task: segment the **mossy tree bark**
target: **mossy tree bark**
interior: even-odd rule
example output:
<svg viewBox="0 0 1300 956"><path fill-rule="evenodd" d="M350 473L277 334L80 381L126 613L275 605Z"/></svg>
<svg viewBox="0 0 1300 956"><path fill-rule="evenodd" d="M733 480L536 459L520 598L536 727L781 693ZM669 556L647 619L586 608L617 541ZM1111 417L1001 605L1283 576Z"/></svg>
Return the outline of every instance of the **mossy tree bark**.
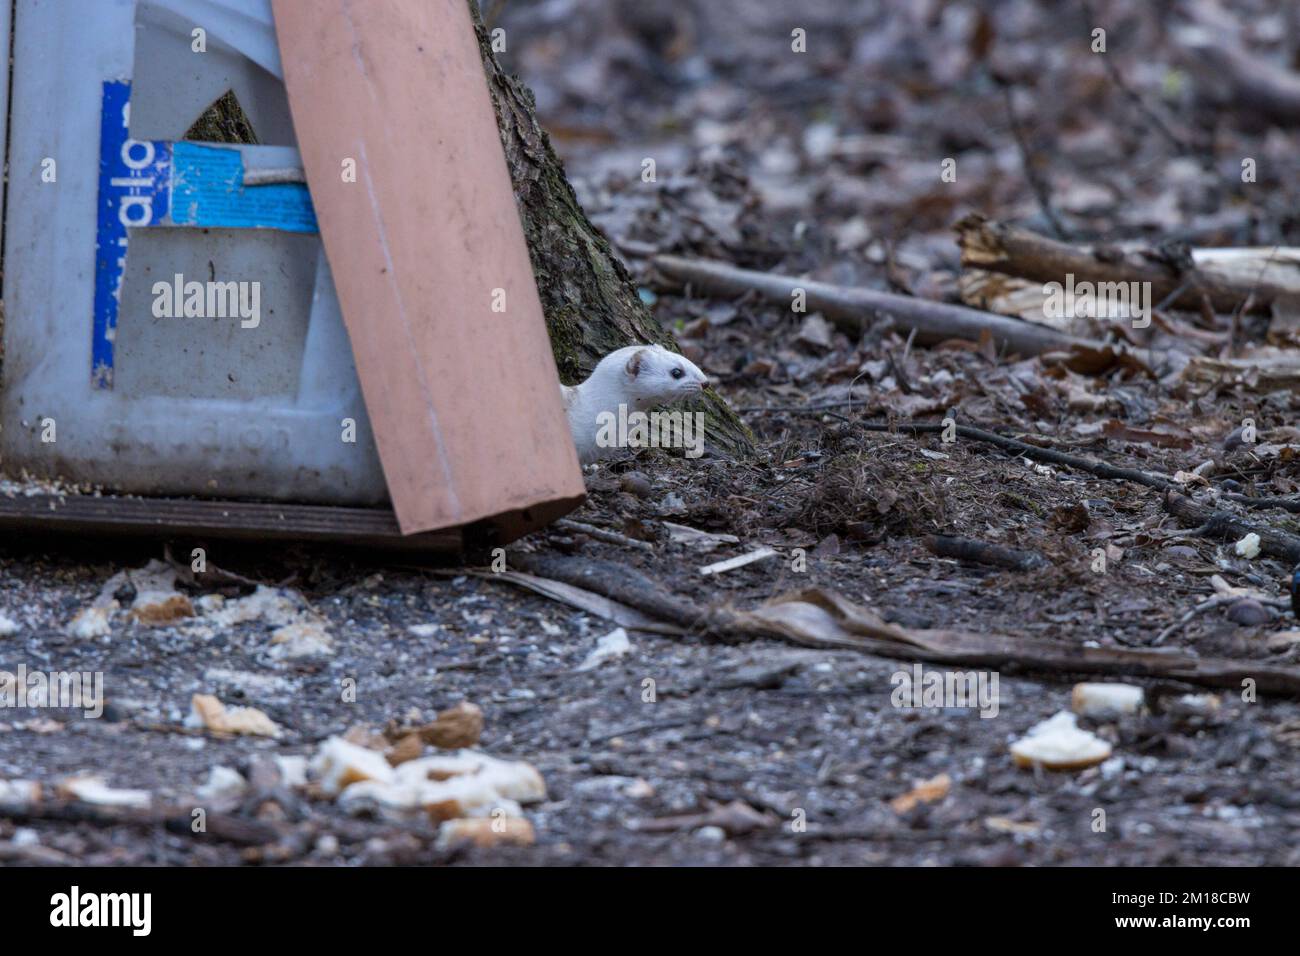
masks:
<svg viewBox="0 0 1300 956"><path fill-rule="evenodd" d="M560 377L567 385L583 380L606 353L631 344L656 343L679 352L674 337L654 320L639 296L636 284L603 235L593 226L581 208L544 130L538 124L532 92L516 77L505 74L498 62L475 0L467 0L477 33L485 71ZM735 456L753 453L753 437L724 401L714 394L703 399L699 407L706 413L706 436L715 449Z"/></svg>

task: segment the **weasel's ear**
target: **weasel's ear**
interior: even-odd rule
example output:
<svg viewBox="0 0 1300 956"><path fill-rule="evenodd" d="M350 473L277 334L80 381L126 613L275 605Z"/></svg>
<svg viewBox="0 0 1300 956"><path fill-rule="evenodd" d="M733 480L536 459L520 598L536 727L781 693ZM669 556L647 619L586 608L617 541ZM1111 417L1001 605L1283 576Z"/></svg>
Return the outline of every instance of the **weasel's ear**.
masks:
<svg viewBox="0 0 1300 956"><path fill-rule="evenodd" d="M637 349L629 358L625 367L627 373L630 377L635 378L639 375L646 352L646 349Z"/></svg>

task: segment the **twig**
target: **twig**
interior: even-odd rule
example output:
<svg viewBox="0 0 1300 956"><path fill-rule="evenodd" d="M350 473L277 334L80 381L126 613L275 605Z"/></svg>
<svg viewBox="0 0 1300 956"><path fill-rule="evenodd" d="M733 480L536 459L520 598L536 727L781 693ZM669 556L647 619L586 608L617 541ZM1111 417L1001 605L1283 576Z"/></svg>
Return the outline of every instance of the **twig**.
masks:
<svg viewBox="0 0 1300 956"><path fill-rule="evenodd" d="M1180 630L1198 615L1214 608L1234 603L1241 598L1235 595L1215 594L1195 606L1184 614L1176 621L1164 628L1151 643L1151 647L1161 644L1166 638Z"/></svg>
<svg viewBox="0 0 1300 956"><path fill-rule="evenodd" d="M971 426L936 423L899 423L855 421L851 423L865 430L878 432L909 431L916 433L934 433L953 428L956 435L994 445L1031 459L1059 465L1090 473L1101 478L1131 481L1165 492L1181 488L1169 478L1135 469L1116 466L1101 461L1037 446L1012 438Z"/></svg>
<svg viewBox="0 0 1300 956"><path fill-rule="evenodd" d="M918 343L931 344L951 338L979 342L983 334L991 334L997 346L1028 356L1056 351L1067 352L1076 347L1099 350L1105 347L1101 342L1067 335L1050 328L971 308L868 289L843 287L816 281L737 268L727 263L662 255L651 260L656 271L668 281L690 285L694 291L720 296L737 296L752 290L768 300L789 306L795 289L804 290L808 311L819 311L842 330L854 336L862 333L874 321L887 318L898 327L915 330Z"/></svg>
<svg viewBox="0 0 1300 956"><path fill-rule="evenodd" d="M1052 205L1050 186L1034 165L1034 159L1025 134L1014 107L1012 86L1008 83L1003 83L1002 87L1009 121L1020 154L1022 167L1029 185L1047 221L1058 239L1067 239L1067 233Z"/></svg>
<svg viewBox="0 0 1300 956"><path fill-rule="evenodd" d="M1187 526L1195 527L1197 535L1226 540L1238 540L1251 533L1259 535L1261 552L1294 564L1300 564L1300 538L1277 530L1242 519L1225 512L1206 507L1181 494L1171 492L1166 494L1163 506L1166 511L1178 518Z"/></svg>
<svg viewBox="0 0 1300 956"><path fill-rule="evenodd" d="M559 519L553 523L552 527L570 532L583 534L606 543L636 548L648 552L653 552L653 545L648 542L631 538L623 534L582 522L570 519Z"/></svg>
<svg viewBox="0 0 1300 956"><path fill-rule="evenodd" d="M49 821L80 823L116 827L123 826L164 827L175 832L191 833L192 821L188 810L151 810L128 808L110 808L76 801L63 803L0 804L0 817L22 822ZM264 821L245 819L224 814L208 813L202 836L217 841L252 846L274 842L286 833L284 828Z"/></svg>

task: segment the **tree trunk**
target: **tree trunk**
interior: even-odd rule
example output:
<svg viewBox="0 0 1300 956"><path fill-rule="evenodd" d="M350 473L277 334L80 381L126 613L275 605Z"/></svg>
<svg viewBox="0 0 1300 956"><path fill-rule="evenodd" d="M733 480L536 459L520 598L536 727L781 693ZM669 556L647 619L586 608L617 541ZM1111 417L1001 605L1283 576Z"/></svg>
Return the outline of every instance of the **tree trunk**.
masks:
<svg viewBox="0 0 1300 956"><path fill-rule="evenodd" d="M640 299L636 284L607 241L590 222L580 206L546 134L537 121L533 94L518 78L505 74L497 61L475 0L467 0L478 36L484 66L560 379L568 385L583 380L602 357L617 348L639 343L656 343L679 352L672 334L657 323ZM716 451L745 456L753 452L752 436L722 399L712 393L695 406L706 412L706 437Z"/></svg>

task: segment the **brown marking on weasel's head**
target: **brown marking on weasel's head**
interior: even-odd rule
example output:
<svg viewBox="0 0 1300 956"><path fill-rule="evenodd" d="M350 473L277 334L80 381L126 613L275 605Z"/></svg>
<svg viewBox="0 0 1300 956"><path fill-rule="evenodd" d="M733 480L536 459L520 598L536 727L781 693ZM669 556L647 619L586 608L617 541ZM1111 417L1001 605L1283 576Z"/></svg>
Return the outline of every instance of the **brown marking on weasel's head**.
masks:
<svg viewBox="0 0 1300 956"><path fill-rule="evenodd" d="M707 378L699 368L683 356L657 345L634 348L625 365L627 390L637 406L644 408L673 401L699 393L708 383Z"/></svg>

